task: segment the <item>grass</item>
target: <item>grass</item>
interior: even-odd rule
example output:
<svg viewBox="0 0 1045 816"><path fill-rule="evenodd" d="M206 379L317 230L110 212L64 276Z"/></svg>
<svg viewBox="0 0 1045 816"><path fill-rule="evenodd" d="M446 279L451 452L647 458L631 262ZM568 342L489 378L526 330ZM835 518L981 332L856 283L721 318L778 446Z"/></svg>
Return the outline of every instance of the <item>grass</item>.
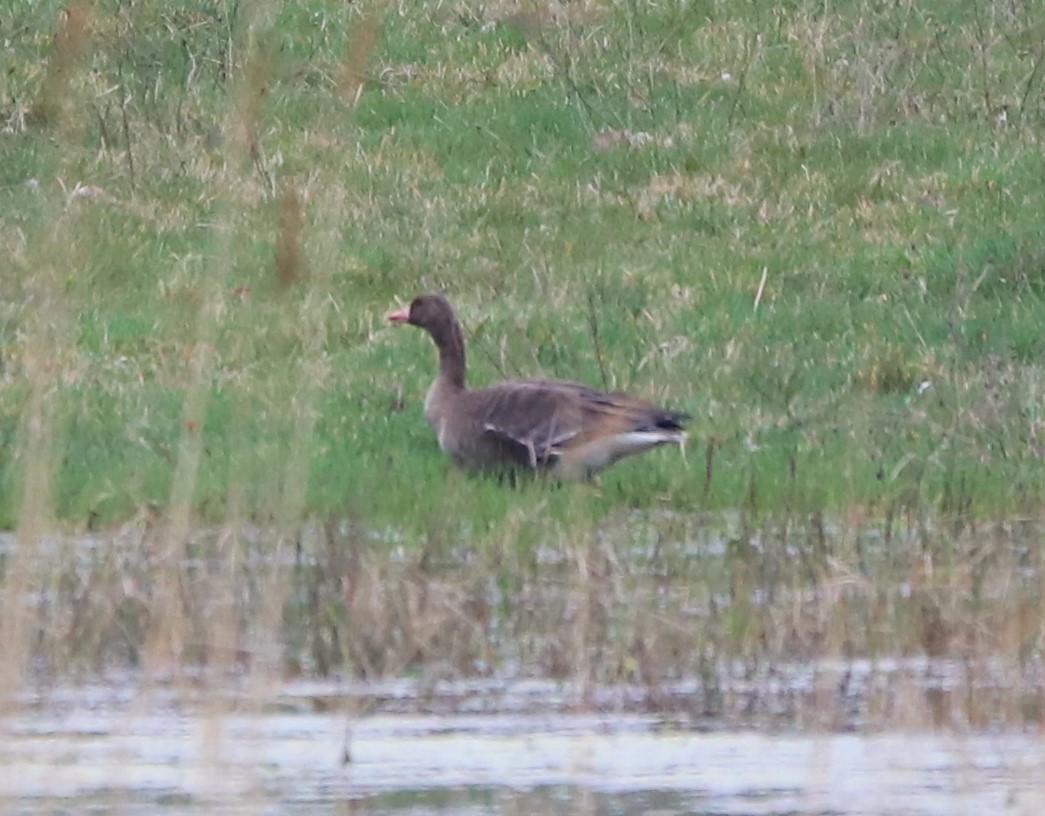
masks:
<svg viewBox="0 0 1045 816"><path fill-rule="evenodd" d="M374 549L408 545L421 561L469 542L496 553L588 539L616 511L744 515L746 528L814 529L826 517L889 530L900 519L918 531L965 530L1041 515L1044 490L1045 160L1041 148L1045 111L1041 4L832 3L619 2L359 5L322 2L238 4L84 2L63 18L58 3L15 0L2 14L11 68L0 79L0 241L0 524L27 540L41 529L99 530L160 514L171 560L161 561L152 623L128 628L134 652L152 625L155 650L186 655L156 621L178 615L179 558L195 524L273 525L283 548L306 519L353 519ZM381 314L418 291L446 289L466 322L473 384L518 374L568 378L638 392L694 414L688 457L664 450L613 468L598 488L529 486L516 491L450 471L422 419L420 406L435 363L426 337L384 328ZM277 569L275 598L292 590ZM741 627L723 638L748 644Z"/></svg>

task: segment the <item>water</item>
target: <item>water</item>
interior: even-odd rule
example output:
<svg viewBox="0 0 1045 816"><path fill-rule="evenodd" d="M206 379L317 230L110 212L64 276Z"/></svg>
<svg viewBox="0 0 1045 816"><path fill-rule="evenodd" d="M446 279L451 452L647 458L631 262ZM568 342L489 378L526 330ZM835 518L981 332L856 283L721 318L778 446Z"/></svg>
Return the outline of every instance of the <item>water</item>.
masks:
<svg viewBox="0 0 1045 816"><path fill-rule="evenodd" d="M711 668L692 658L704 641L676 637L697 627L725 632L732 586L722 577L725 539L680 537L678 554L662 540L633 558L630 533L599 566L610 578L594 592L589 573L571 582L569 557L553 549L540 552L539 569L510 605L493 599L484 607L493 616L476 651L502 678L442 682L289 683L259 690L252 654L236 665L245 673L217 680L180 663L179 685L146 684L131 672L81 686L40 687L0 714L0 814L734 814L734 816L1039 816L1045 812L1045 741L1034 729L1040 720L1045 667L1027 644L1038 642L1039 568L1025 553L1037 553L1041 535L1001 537L992 544L996 558L975 561L981 579L975 598L944 569L929 592L910 581L928 575L895 547L839 548L823 566L829 579L778 579L778 564L765 558L747 593L774 648L754 660L731 661L728 654ZM62 676L87 651L98 665L135 665L144 646L152 598L148 538L84 539L40 549L52 570L29 601L45 622L34 681ZM806 658L788 653L791 621L839 616L856 656L889 648L900 656L921 642L891 636L881 643L882 628L927 627L926 605L949 612L951 657ZM631 653L631 639L639 636L678 647L635 659L656 670L647 685L597 685L518 678L540 669L544 645L560 647L570 670L570 650L582 647L613 657ZM375 599L390 587L421 587L396 598L401 610L431 589L436 598L459 573L460 593L447 593L445 608L423 606L419 622L430 627L461 619L459 599L475 596L466 571L453 567L422 586L395 558L374 573ZM367 569L331 567L297 575L319 543L292 554L275 548L305 600L316 594L343 602L342 576L368 577ZM185 572L196 593L187 597L186 633L207 633L211 603L226 588L195 560ZM363 602L349 611L355 633L389 645L388 666L406 665L393 642L401 625L381 608L370 618ZM306 667L316 610L303 603L282 647ZM449 637L445 653L427 653L426 671L438 678L475 656ZM583 643L563 624L579 604L608 623ZM251 593L266 585L235 583L239 626L258 627L258 605ZM259 539L246 548L251 569L268 567L273 551ZM883 597L889 601L884 618L866 621ZM0 533L0 559L16 542ZM633 628L636 608L644 613L645 627ZM1004 629L996 640L985 635L992 627Z"/></svg>
<svg viewBox="0 0 1045 816"><path fill-rule="evenodd" d="M331 706L339 687L288 686L249 704L160 689L147 693L119 684L42 692L0 722L0 808L5 813L246 814L558 814L733 814L737 816L812 814L887 816L1045 813L1045 742L1036 735L1012 732L960 735L922 731L880 733L697 729L657 715L629 713L572 713L563 709L554 684L500 688L496 704L446 707L447 713L418 713L410 684L377 688L378 713L351 717ZM476 700L476 688L461 686L456 697Z"/></svg>

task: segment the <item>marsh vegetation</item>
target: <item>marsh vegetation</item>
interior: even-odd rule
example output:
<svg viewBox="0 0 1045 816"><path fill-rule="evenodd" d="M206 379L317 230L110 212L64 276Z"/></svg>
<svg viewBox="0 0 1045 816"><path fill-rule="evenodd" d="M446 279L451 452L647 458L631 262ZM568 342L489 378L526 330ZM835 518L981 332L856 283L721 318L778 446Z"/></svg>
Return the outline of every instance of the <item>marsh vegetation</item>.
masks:
<svg viewBox="0 0 1045 816"><path fill-rule="evenodd" d="M97 677L120 668L220 689L234 677L538 677L644 689L642 707L735 723L761 708L738 689L794 665L843 667L767 716L821 728L884 726L1020 727L1040 722L1045 488L1045 69L1043 3L717 2L365 3L11 2L0 14L6 69L0 77L0 507L4 699L13 700L25 683ZM430 344L387 331L381 315L426 290L449 291L467 329L473 383L537 374L631 391L693 414L687 457L666 449L614 467L597 486L505 485L451 471L423 421L421 403L434 366ZM870 683L856 702L845 689L846 662L924 659L947 683Z"/></svg>

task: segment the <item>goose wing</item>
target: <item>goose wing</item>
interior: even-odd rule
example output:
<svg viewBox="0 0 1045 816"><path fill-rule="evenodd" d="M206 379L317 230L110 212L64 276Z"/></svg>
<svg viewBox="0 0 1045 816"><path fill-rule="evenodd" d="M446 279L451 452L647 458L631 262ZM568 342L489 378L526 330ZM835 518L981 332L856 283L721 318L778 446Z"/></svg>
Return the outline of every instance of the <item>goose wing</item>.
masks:
<svg viewBox="0 0 1045 816"><path fill-rule="evenodd" d="M621 393L608 393L573 382L538 380L513 380L488 388L469 392L470 406L484 433L495 439L509 457L518 463L535 469L551 466L572 450L585 448L634 433L681 433L686 414L661 409L643 400Z"/></svg>

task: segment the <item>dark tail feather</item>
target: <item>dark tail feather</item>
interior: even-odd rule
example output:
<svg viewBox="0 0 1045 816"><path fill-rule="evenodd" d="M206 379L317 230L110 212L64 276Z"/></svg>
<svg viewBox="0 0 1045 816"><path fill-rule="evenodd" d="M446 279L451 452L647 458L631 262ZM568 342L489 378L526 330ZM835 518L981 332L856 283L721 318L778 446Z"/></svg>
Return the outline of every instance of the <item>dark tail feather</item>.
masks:
<svg viewBox="0 0 1045 816"><path fill-rule="evenodd" d="M685 423L692 418L689 413L678 411L670 411L664 410L655 415L653 424L656 429L667 430L680 431L684 430Z"/></svg>

